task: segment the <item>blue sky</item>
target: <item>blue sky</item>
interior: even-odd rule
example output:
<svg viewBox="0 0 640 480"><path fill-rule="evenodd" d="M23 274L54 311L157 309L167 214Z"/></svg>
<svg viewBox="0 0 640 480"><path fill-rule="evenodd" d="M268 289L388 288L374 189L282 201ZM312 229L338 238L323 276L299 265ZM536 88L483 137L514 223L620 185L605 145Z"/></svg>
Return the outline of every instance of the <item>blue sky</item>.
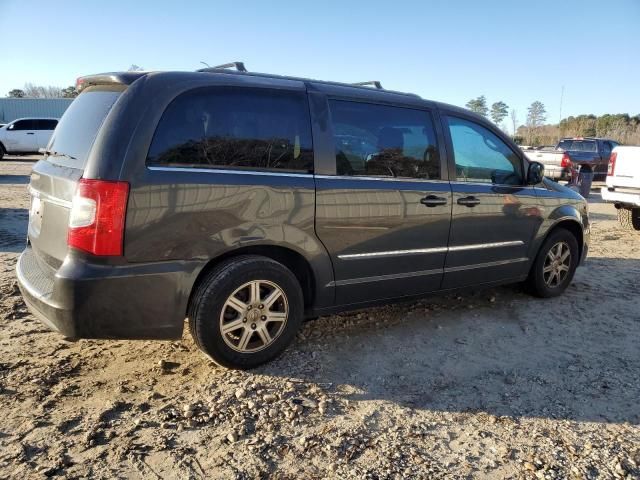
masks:
<svg viewBox="0 0 640 480"><path fill-rule="evenodd" d="M640 0L497 1L463 0L439 1L277 1L261 2L245 0L227 1L54 1L0 0L0 96L31 81L36 84L68 86L80 75L128 68L133 63L152 70L200 68L200 60L212 65L242 59L250 70L348 82L377 79L387 88L417 93L423 97L463 106L469 98L484 94L490 103L501 100L517 110L520 122L524 121L528 104L537 99L547 106L548 121L556 122L560 112L560 91L564 84L563 117L583 113L640 113Z"/></svg>

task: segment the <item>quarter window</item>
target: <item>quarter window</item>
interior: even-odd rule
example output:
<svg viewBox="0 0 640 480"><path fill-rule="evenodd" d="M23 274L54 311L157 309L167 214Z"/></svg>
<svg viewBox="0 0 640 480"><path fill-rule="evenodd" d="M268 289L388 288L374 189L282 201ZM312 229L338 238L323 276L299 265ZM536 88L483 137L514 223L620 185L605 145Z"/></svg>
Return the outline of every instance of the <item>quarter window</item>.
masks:
<svg viewBox="0 0 640 480"><path fill-rule="evenodd" d="M53 130L55 129L57 125L57 120L43 119L41 120L35 120L36 124L37 130Z"/></svg>
<svg viewBox="0 0 640 480"><path fill-rule="evenodd" d="M455 117L448 116L447 120L452 142L456 168L456 181L516 185L522 184L522 170L520 158L496 135L486 128L474 122Z"/></svg>
<svg viewBox="0 0 640 480"><path fill-rule="evenodd" d="M166 109L157 127L148 155L148 164L224 168L258 169L313 172L313 159L309 112L305 94L299 93L269 90L218 88L214 89L198 89L179 96Z"/></svg>
<svg viewBox="0 0 640 480"><path fill-rule="evenodd" d="M440 179L440 161L435 132L430 114L427 111L373 104L331 100L329 104L332 117L337 175Z"/></svg>

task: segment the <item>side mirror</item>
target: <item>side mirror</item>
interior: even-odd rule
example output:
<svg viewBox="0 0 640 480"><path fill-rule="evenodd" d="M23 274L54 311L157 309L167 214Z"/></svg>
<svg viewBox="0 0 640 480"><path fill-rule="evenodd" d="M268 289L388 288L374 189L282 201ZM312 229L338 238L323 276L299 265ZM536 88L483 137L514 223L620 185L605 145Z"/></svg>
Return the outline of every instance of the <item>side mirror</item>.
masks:
<svg viewBox="0 0 640 480"><path fill-rule="evenodd" d="M533 185L541 183L543 179L544 175L544 164L537 162L530 162L528 170L527 179L527 184Z"/></svg>
<svg viewBox="0 0 640 480"><path fill-rule="evenodd" d="M15 126L15 124L12 124L8 126L7 129L8 130L13 130Z"/></svg>

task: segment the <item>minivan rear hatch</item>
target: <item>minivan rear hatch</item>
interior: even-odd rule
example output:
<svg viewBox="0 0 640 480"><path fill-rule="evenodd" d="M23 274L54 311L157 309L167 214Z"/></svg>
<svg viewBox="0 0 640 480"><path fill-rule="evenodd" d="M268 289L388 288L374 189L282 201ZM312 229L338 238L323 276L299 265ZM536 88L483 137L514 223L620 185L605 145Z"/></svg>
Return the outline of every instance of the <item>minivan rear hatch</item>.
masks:
<svg viewBox="0 0 640 480"><path fill-rule="evenodd" d="M29 187L32 198L29 219L28 236L30 244L40 258L53 268L59 267L67 253L67 235L69 215L71 204L78 182L82 176L93 144L107 116L126 86L122 85L100 85L87 88L72 103L62 117L46 149L45 157L34 166Z"/></svg>

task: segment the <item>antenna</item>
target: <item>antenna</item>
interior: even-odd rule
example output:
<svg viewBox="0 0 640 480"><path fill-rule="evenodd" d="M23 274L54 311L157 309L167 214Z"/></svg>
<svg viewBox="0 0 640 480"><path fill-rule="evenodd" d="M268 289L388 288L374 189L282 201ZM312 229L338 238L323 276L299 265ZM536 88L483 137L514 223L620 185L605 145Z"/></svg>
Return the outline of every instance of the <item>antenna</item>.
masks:
<svg viewBox="0 0 640 480"><path fill-rule="evenodd" d="M562 108L564 92L564 86L563 84L561 88L560 105L559 114L558 135L559 135L558 139L559 141L562 136L562 134L560 126L562 118Z"/></svg>
<svg viewBox="0 0 640 480"><path fill-rule="evenodd" d="M208 68L210 68L210 65L207 63L203 61L198 62L204 65Z"/></svg>

